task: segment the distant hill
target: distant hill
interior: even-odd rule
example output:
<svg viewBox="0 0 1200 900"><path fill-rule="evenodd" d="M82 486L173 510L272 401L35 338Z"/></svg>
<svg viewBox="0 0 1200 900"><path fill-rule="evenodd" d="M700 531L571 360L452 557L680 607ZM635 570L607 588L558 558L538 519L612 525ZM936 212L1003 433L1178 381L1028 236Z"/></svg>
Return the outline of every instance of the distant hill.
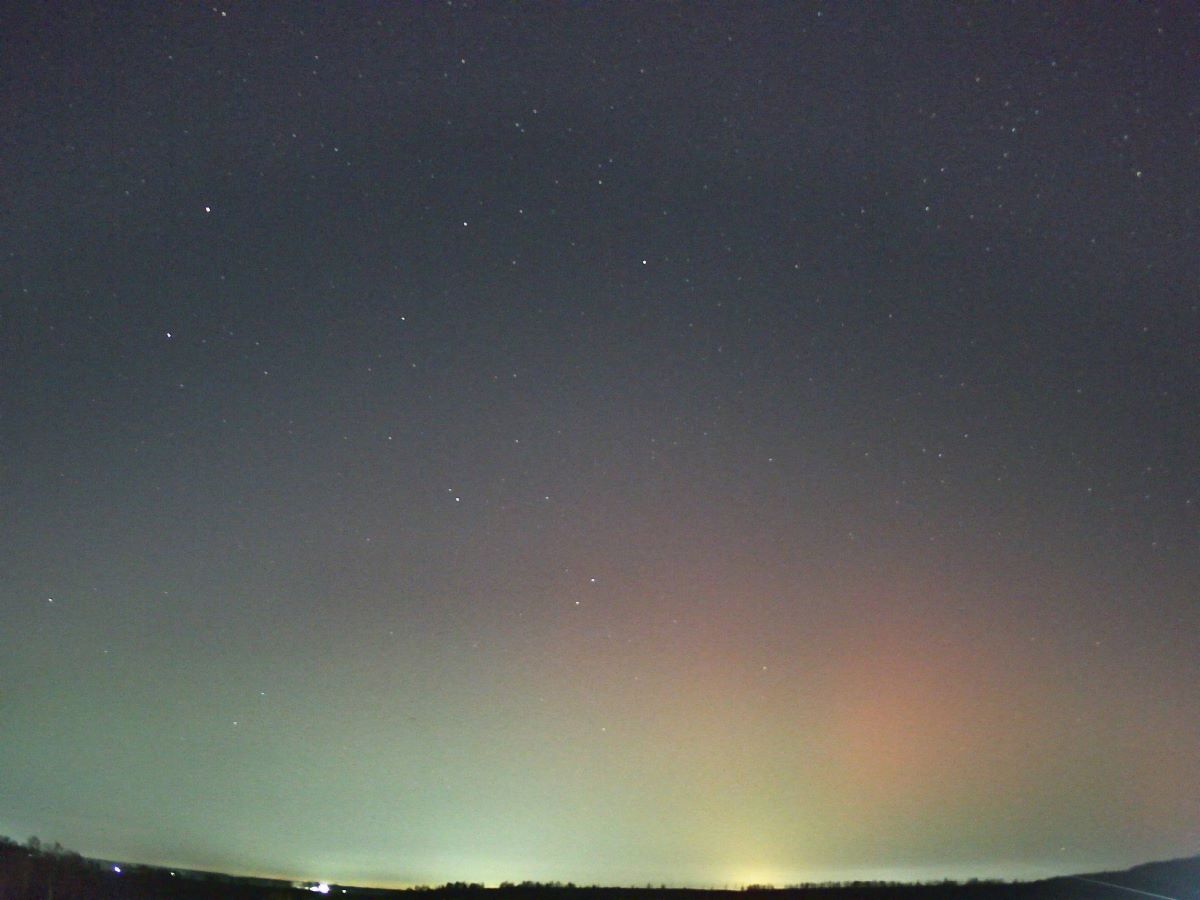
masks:
<svg viewBox="0 0 1200 900"><path fill-rule="evenodd" d="M1095 892L1087 895L1102 900L1124 897L1130 900L1139 896L1153 896L1166 897L1172 900L1200 900L1200 855L1179 859L1141 864L1128 870L1103 872L1077 876L1073 879L1054 879L1052 883L1060 884L1064 881L1074 881L1082 884Z"/></svg>
<svg viewBox="0 0 1200 900"><path fill-rule="evenodd" d="M424 900L752 900L812 900L1061 900L1133 900L1138 897L1165 900L1200 900L1200 856L1140 865L1124 871L1098 872L1026 882L975 881L926 884L859 882L779 888L753 887L738 891L653 888L579 887L574 885L526 883L490 888L463 883L396 891L324 884L330 897L409 898L418 893ZM0 900L219 900L280 900L315 896L311 888L282 881L88 859L56 845L46 847L32 840L23 846L0 836Z"/></svg>

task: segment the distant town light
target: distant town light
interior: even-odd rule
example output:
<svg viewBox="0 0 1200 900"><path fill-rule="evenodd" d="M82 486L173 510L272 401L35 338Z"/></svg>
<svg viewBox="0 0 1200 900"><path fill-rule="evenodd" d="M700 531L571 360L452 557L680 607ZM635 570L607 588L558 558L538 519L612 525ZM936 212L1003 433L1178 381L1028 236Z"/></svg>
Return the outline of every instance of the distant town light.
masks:
<svg viewBox="0 0 1200 900"><path fill-rule="evenodd" d="M122 871L120 867L116 865L113 866L113 871L119 875Z"/></svg>
<svg viewBox="0 0 1200 900"><path fill-rule="evenodd" d="M327 894L330 892L330 888L328 884L322 882L312 886L309 889L310 891L321 894Z"/></svg>

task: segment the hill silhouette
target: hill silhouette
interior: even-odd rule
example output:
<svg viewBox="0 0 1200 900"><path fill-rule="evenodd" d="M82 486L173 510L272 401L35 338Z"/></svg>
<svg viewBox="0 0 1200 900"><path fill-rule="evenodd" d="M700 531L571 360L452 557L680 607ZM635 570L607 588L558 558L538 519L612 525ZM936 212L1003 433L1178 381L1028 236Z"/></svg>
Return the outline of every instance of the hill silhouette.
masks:
<svg viewBox="0 0 1200 900"><path fill-rule="evenodd" d="M89 859L58 844L44 845L34 837L24 844L0 836L0 899L15 900L157 900L168 897L183 900L278 900L311 896L317 887L331 896L368 898L403 897L417 893L427 900L748 900L747 894L761 900L769 893L771 900L1038 900L1131 900L1136 897L1157 897L1161 900L1200 900L1200 856L1142 864L1126 870L1089 873L1024 882L980 880L909 884L861 881L779 887L751 886L738 890L709 890L676 888L579 886L559 883L506 883L494 888L460 882L436 886L393 890L336 885L313 885L208 872Z"/></svg>

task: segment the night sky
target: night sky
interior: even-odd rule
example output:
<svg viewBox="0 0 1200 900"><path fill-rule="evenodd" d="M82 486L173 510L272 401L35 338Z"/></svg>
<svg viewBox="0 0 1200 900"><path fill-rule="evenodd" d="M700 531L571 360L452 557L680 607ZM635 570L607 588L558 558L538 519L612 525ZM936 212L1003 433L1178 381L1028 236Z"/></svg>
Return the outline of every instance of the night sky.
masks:
<svg viewBox="0 0 1200 900"><path fill-rule="evenodd" d="M0 833L53 840L92 856L248 873L381 884L524 880L716 886L858 877L1021 876L1119 866L1200 851L1200 17L1190 4L912 3L206 4L25 3L4 18L0 340Z"/></svg>

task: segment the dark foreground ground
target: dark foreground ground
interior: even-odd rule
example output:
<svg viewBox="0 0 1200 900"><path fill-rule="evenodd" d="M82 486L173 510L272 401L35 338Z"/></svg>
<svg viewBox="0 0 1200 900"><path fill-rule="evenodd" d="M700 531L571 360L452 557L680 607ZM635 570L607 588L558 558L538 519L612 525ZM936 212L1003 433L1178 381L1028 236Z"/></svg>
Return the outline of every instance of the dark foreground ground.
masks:
<svg viewBox="0 0 1200 900"><path fill-rule="evenodd" d="M908 885L861 883L783 888L748 888L740 891L637 888L582 887L528 883L491 888L462 884L398 891L330 886L329 897L386 898L432 900L769 900L929 900L1132 900L1149 897L1171 900L1200 900L1200 858L1151 863L1120 872L1107 872L1021 883L979 882ZM274 900L319 896L306 889L283 882L89 860L61 848L22 845L0 838L0 900L149 900L154 897L187 900Z"/></svg>

